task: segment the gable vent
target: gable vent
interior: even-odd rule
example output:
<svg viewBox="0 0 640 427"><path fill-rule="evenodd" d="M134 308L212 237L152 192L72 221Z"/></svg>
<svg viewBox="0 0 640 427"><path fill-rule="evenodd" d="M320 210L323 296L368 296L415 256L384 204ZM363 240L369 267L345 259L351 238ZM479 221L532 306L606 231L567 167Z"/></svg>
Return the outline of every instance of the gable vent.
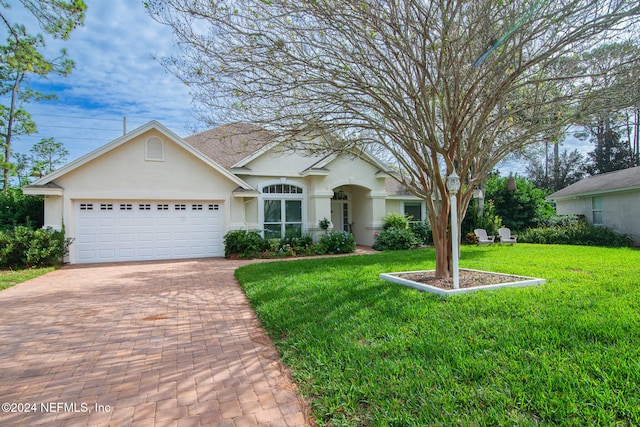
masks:
<svg viewBox="0 0 640 427"><path fill-rule="evenodd" d="M163 140L157 137L150 137L146 142L146 160L151 161L164 161L164 144Z"/></svg>

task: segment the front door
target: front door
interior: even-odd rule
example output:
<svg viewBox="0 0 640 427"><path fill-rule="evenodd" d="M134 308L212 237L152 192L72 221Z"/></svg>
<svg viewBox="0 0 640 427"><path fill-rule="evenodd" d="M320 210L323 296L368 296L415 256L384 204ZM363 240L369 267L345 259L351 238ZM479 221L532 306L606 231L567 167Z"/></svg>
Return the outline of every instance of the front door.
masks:
<svg viewBox="0 0 640 427"><path fill-rule="evenodd" d="M352 232L351 227L352 221L351 217L350 200L349 194L344 191L338 190L334 192L331 204L331 219L334 231L343 231Z"/></svg>

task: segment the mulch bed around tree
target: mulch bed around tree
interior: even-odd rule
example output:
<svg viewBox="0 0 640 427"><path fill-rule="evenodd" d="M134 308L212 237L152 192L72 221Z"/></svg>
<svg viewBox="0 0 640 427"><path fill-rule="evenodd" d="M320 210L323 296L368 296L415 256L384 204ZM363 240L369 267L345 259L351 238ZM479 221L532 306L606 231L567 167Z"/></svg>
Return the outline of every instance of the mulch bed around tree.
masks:
<svg viewBox="0 0 640 427"><path fill-rule="evenodd" d="M522 281L524 277L505 274L459 269L459 288L468 288L485 286L505 283ZM447 290L453 289L453 279L440 279L435 277L435 271L421 271L421 272L397 274L395 275L401 278Z"/></svg>

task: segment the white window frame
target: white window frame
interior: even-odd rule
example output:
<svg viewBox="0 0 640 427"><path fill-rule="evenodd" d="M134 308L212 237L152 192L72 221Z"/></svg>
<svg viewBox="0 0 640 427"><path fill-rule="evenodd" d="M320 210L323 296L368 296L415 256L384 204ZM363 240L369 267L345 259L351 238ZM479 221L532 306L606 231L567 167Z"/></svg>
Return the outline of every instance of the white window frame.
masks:
<svg viewBox="0 0 640 427"><path fill-rule="evenodd" d="M280 180L262 182L258 187L260 192L258 208L259 224L263 237L265 234L265 202L269 200L279 200L281 203L281 220L286 211L285 202L293 200L301 201L301 235L305 235L307 231L307 201L306 199L307 189L305 185L297 182L292 182ZM263 193L263 189L272 185L278 185L280 184L289 185L297 187L302 189L302 193ZM292 224L283 220L281 223L281 238L285 236L286 224Z"/></svg>
<svg viewBox="0 0 640 427"><path fill-rule="evenodd" d="M596 196L591 198L592 218L592 225L604 225L603 205L603 201L601 196ZM597 219L598 216L598 221Z"/></svg>
<svg viewBox="0 0 640 427"><path fill-rule="evenodd" d="M421 218L410 221L412 223L425 221L426 217L426 206L425 202L421 201L417 201L407 200L406 201L402 201L401 206L402 213L403 215L407 215L405 208L406 204L410 204L414 205L416 204L420 204L421 210Z"/></svg>

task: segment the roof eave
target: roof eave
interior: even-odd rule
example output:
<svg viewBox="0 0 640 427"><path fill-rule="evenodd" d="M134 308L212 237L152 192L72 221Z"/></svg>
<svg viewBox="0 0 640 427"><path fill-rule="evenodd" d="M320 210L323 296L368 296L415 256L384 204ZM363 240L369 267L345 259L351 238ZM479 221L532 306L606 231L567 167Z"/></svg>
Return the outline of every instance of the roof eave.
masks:
<svg viewBox="0 0 640 427"><path fill-rule="evenodd" d="M631 186L625 187L611 189L572 193L558 196L554 196L554 193L546 197L546 200L551 201L577 199L577 198L598 196L599 195L617 193L625 192L636 191L640 190L640 186Z"/></svg>

